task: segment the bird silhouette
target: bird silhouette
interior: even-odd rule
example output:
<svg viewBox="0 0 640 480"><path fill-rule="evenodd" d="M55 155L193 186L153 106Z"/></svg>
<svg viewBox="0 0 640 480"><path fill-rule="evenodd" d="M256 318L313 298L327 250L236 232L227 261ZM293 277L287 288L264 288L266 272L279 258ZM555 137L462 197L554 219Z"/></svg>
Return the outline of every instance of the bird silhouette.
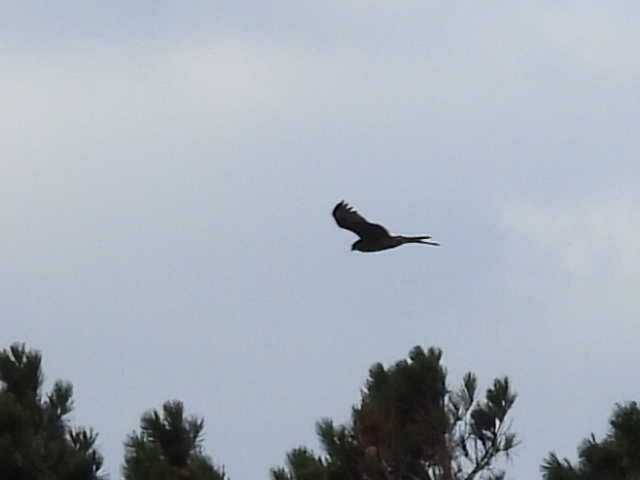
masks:
<svg viewBox="0 0 640 480"><path fill-rule="evenodd" d="M427 241L432 237L426 235L414 236L391 235L387 229L381 225L369 222L352 207L343 201L341 201L334 208L332 214L338 226L351 231L360 237L357 241L352 244L351 250L366 252L375 252L394 248L407 243L415 243L439 246L439 243L432 241Z"/></svg>

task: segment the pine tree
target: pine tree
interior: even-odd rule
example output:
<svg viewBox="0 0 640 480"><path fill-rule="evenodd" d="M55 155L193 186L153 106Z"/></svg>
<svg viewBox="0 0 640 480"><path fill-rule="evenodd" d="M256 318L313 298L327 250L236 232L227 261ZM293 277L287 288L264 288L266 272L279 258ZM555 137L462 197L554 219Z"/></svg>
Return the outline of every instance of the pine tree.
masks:
<svg viewBox="0 0 640 480"><path fill-rule="evenodd" d="M575 466L566 458L562 460L554 453L550 453L542 466L543 475L545 480L636 480L640 478L640 408L636 402L616 405L610 421L610 431L602 440L598 441L593 434L582 442L578 450L579 456L579 463Z"/></svg>
<svg viewBox="0 0 640 480"><path fill-rule="evenodd" d="M204 426L204 420L191 416L185 418L183 404L179 401L167 401L162 408L162 415L156 410L144 413L141 418L140 433L133 432L125 441L125 461L123 467L124 480L222 480L226 478L224 471L214 466L209 458L202 450L202 434Z"/></svg>
<svg viewBox="0 0 640 480"><path fill-rule="evenodd" d="M95 447L97 435L93 430L69 426L66 416L73 410L73 389L71 383L59 381L55 383L51 392L43 400L41 392L43 378L40 353L36 351L27 351L24 344L15 344L0 352L0 465L0 477L15 480L59 479L64 480L90 480L99 478L103 459Z"/></svg>
<svg viewBox="0 0 640 480"><path fill-rule="evenodd" d="M434 347L425 352L421 347L416 347L410 352L408 360L401 360L386 370L380 363L371 368L359 405L353 408L351 422L346 425L335 426L331 420L325 419L317 423L317 432L325 454L318 457L305 448L294 449L287 456L287 467L272 469L272 480L472 480L476 478L495 479L503 478L504 473L494 468L494 462L499 456L508 454L516 445L516 437L510 430L507 416L517 396L512 392L508 378L496 379L482 400L476 398L477 380L472 373L465 374L462 387L452 392L446 386L446 372L441 363L442 352Z"/></svg>

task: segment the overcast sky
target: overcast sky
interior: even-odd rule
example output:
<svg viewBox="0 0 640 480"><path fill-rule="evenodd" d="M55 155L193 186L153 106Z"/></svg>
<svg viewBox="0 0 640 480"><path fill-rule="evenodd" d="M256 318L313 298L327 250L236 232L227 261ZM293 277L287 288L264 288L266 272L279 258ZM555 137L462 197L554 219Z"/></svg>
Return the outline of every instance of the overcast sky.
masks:
<svg viewBox="0 0 640 480"><path fill-rule="evenodd" d="M75 386L74 422L96 428L110 478L119 478L125 436L139 425L140 414L173 398L184 401L187 412L205 417L206 449L234 480L268 479L268 468L282 463L288 449L303 444L317 448L314 423L323 416L345 421L373 362L396 362L415 345L442 347L452 388L469 369L477 373L483 391L496 376L509 375L518 394L512 423L522 442L506 467L509 479L540 479L539 466L549 451L573 458L579 441L591 432L603 434L614 402L640 398L637 381L640 260L639 63L638 3L581 1L508 2L379 0L275 1L2 2L0 21L0 306L0 347L19 340L43 352L47 387L59 377ZM442 248L412 245L379 254L351 253L352 234L334 225L329 212L341 198L353 203L361 213L401 234L432 233Z"/></svg>

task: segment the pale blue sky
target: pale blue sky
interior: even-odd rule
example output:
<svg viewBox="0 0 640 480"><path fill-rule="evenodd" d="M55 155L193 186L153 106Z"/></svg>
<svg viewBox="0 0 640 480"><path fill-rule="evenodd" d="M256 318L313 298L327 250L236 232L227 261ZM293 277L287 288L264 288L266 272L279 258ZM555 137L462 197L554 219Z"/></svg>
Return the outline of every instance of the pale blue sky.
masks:
<svg viewBox="0 0 640 480"><path fill-rule="evenodd" d="M0 19L0 188L2 347L18 340L43 351L47 381L63 378L75 384L75 422L95 427L110 476L118 479L125 435L137 427L142 412L175 397L206 420L206 450L236 479L267 478L269 467L282 463L287 450L300 444L316 446L314 422L323 416L345 421L373 362L397 361L415 344L442 347L453 387L467 370L476 371L483 389L497 376L509 375L519 396L512 419L523 442L507 466L508 478L539 479L538 466L550 450L573 457L581 437L604 431L613 403L640 397L636 383L640 265L638 95L637 4L617 2L456 2L346 0L321 2L3 2ZM399 233L430 233L444 245L439 249L410 246L376 255L350 253L351 233L335 228L329 211L342 198L354 204L365 215Z"/></svg>

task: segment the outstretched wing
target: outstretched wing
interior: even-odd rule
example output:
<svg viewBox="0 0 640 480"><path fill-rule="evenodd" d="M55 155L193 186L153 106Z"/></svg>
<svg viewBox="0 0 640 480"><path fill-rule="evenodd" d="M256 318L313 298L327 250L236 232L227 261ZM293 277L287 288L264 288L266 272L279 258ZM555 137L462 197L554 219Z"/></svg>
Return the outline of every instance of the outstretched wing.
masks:
<svg viewBox="0 0 640 480"><path fill-rule="evenodd" d="M376 239L388 237L390 236L389 232L381 225L375 224L369 222L349 205L342 201L333 208L333 216L337 224L342 228L349 230L353 232L363 239Z"/></svg>

